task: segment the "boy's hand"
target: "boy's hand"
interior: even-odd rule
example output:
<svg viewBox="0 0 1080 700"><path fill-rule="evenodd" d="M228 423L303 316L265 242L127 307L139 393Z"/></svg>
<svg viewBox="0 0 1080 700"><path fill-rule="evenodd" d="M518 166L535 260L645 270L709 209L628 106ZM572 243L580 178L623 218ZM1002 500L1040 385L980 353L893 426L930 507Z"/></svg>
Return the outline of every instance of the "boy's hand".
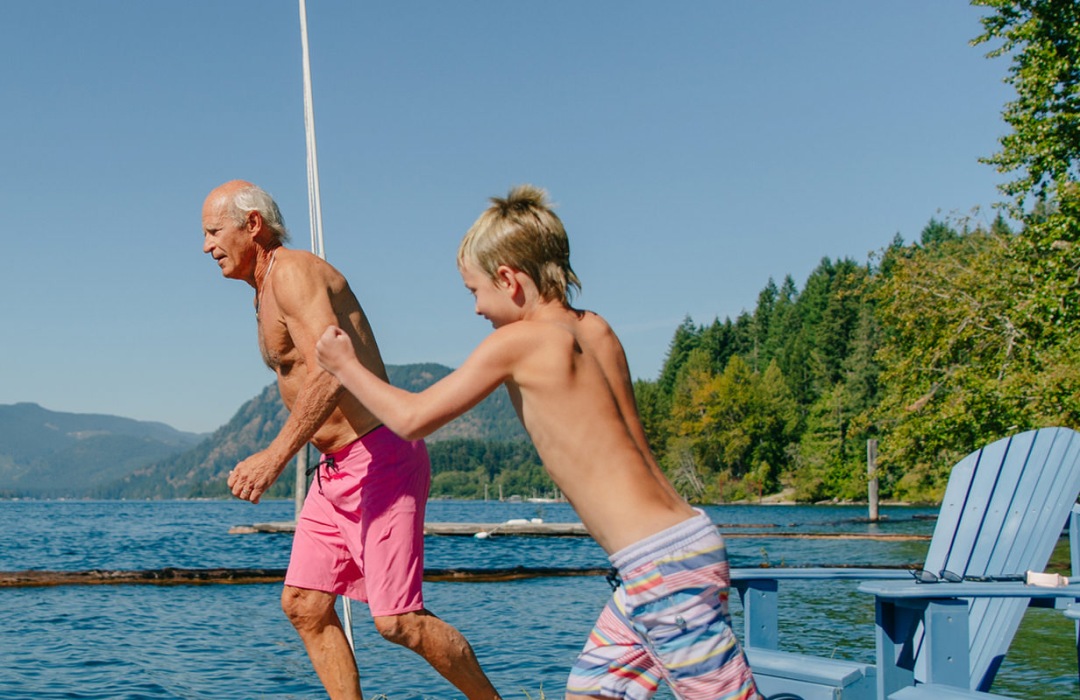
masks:
<svg viewBox="0 0 1080 700"><path fill-rule="evenodd" d="M316 353L318 362L323 369L335 375L348 362L356 359L355 351L348 335L341 328L334 326L329 326L316 344Z"/></svg>

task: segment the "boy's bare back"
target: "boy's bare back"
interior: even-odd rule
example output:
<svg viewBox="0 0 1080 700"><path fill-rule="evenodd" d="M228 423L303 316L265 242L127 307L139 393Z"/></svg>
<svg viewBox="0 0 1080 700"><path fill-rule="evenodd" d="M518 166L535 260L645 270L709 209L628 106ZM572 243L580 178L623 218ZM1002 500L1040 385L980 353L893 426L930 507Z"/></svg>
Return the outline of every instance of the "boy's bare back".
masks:
<svg viewBox="0 0 1080 700"><path fill-rule="evenodd" d="M520 336L506 341L519 349L505 385L548 472L575 509L592 536L609 554L693 516L694 512L659 471L647 447L633 400L632 387L622 346L608 324L599 315L551 305L533 320L511 324L491 335L493 341L503 333Z"/></svg>

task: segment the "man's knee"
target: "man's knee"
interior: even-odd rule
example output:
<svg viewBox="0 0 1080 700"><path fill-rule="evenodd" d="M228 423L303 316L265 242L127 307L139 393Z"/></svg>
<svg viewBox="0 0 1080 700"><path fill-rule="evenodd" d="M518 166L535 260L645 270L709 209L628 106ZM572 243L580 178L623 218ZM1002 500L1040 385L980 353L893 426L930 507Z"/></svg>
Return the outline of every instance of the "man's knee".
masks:
<svg viewBox="0 0 1080 700"><path fill-rule="evenodd" d="M322 626L337 618L334 608L336 596L324 592L285 586L282 594L281 601L282 610L293 625L298 629Z"/></svg>
<svg viewBox="0 0 1080 700"><path fill-rule="evenodd" d="M423 630L428 617L434 617L425 610L421 610L398 615L378 616L374 617L374 623L377 630L382 637L388 641L415 650L424 640L424 634Z"/></svg>

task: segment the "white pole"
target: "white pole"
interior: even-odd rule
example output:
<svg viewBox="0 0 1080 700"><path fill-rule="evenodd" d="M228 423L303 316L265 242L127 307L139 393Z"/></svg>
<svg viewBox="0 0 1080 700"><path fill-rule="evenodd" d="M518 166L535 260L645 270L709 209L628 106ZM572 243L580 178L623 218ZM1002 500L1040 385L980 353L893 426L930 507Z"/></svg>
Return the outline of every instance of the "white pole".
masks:
<svg viewBox="0 0 1080 700"><path fill-rule="evenodd" d="M307 155L307 171L312 253L325 260L322 225L321 205L313 104L305 0L299 0L299 5L302 51L304 102L304 114ZM355 650L352 627L352 617L350 599L342 595L343 614L343 628L351 649ZM306 482L298 460L297 486L304 482L306 490ZM303 498L298 495L298 502Z"/></svg>
<svg viewBox="0 0 1080 700"><path fill-rule="evenodd" d="M303 59L304 112L307 153L307 169L312 252L325 260L323 239L320 192L311 79L305 0L299 0L302 49Z"/></svg>
<svg viewBox="0 0 1080 700"><path fill-rule="evenodd" d="M294 521L299 522L301 510L302 510L307 485L306 476L309 463L309 452L308 445L305 444L300 450L297 456L297 461L294 486Z"/></svg>

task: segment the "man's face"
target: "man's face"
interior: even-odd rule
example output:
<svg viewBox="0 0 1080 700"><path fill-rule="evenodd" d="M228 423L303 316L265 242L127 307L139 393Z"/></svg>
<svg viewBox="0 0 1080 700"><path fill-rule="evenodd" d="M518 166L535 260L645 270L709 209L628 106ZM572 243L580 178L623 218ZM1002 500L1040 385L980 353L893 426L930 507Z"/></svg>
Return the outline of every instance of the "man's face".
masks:
<svg viewBox="0 0 1080 700"><path fill-rule="evenodd" d="M226 198L210 196L204 205L202 215L202 222L204 238L203 252L210 254L218 264L224 277L233 279L254 280L255 245L246 226L237 224Z"/></svg>

